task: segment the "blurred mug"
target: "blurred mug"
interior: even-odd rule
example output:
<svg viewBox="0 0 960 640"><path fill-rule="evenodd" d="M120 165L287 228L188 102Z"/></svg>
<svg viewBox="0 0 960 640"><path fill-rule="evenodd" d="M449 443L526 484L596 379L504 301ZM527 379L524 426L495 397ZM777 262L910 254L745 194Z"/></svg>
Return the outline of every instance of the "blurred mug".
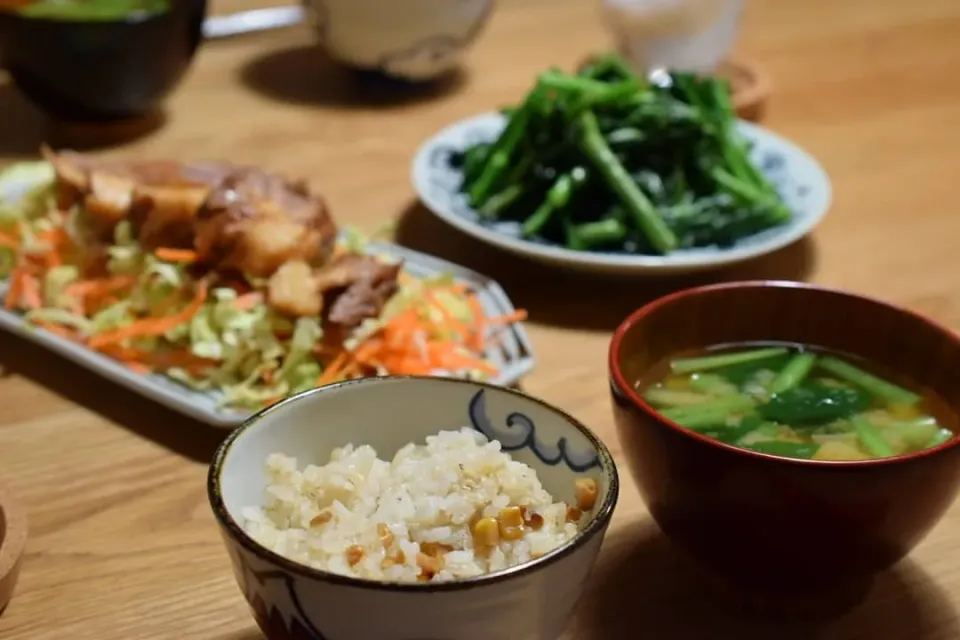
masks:
<svg viewBox="0 0 960 640"><path fill-rule="evenodd" d="M728 54L734 43L744 0L601 0L604 22L617 39L621 53L639 70L646 71L659 68L706 73L714 71Z"/></svg>

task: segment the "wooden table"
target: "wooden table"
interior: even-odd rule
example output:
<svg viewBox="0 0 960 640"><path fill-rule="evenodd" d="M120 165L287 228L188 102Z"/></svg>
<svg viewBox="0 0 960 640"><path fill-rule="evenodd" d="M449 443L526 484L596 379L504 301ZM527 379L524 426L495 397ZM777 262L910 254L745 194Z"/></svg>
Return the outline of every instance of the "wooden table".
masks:
<svg viewBox="0 0 960 640"><path fill-rule="evenodd" d="M189 158L223 158L306 176L327 194L339 220L371 230L395 220L399 240L499 277L518 304L531 310L530 328L540 362L524 388L576 414L619 453L608 406L605 359L609 333L626 314L652 296L695 281L617 283L560 276L493 252L443 227L418 205L408 183L410 157L421 140L443 124L517 99L547 65L571 66L585 54L607 46L592 0L510 0L502 3L459 80L437 92L401 99L357 85L318 57L306 27L209 44L200 54L191 75L169 103L169 122L158 133L108 153ZM207 462L223 434L182 418L5 335L0 340L0 470L28 505L32 536L18 593L0 621L0 637L9 640L260 639L239 593L208 508L204 484ZM776 90L766 124L801 143L821 159L835 182L835 206L815 237L752 264L709 277L724 279L762 277L806 279L886 297L960 329L960 212L958 208L960 129L960 4L955 0L763 0L748 9L740 49L762 61L773 75ZM587 640L804 637L920 640L960 638L960 623L952 601L960 597L960 504L907 561L879 579L866 602L842 618L812 627L772 626L719 608L652 525L626 472L620 505L592 585L570 636ZM43 136L42 120L7 87L0 87L0 157L12 159L33 155Z"/></svg>

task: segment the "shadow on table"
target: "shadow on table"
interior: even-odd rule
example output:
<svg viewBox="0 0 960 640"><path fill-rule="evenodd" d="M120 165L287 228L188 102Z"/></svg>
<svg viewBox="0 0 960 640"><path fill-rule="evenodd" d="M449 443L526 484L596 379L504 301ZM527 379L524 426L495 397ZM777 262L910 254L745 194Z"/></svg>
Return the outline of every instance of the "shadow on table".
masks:
<svg viewBox="0 0 960 640"><path fill-rule="evenodd" d="M0 142L0 155L12 157L35 157L41 144L46 138L46 122L44 116L24 98L8 78L0 71Z"/></svg>
<svg viewBox="0 0 960 640"><path fill-rule="evenodd" d="M665 640L699 638L736 638L740 640L780 640L862 638L874 640L922 640L935 637L960 637L960 626L949 598L917 565L907 560L877 578L865 600L843 613L828 614L811 610L792 614L779 610L777 615L737 601L735 595L720 589L676 550L649 520L612 532L609 536L574 624L573 638L587 637L608 640L634 640L640 636Z"/></svg>
<svg viewBox="0 0 960 640"><path fill-rule="evenodd" d="M99 414L104 418L179 455L203 463L208 463L227 432L198 422L139 396L31 343L7 334L0 334L0 363L5 375L14 374L23 376L49 389L58 395Z"/></svg>
<svg viewBox="0 0 960 640"><path fill-rule="evenodd" d="M593 275L564 272L521 259L482 243L450 227L435 217L418 201L406 209L396 224L395 239L399 244L467 266L495 279L502 284L516 306L527 309L533 322L601 332L610 332L634 310L649 301L673 291L710 282L758 279L775 279L801 281L808 277L815 263L815 246L811 240L804 239L774 253L730 268L693 275L649 278Z"/></svg>
<svg viewBox="0 0 960 640"><path fill-rule="evenodd" d="M244 86L259 94L281 102L326 106L336 108L370 107L387 108L401 106L429 100L455 93L466 83L467 71L461 70L432 82L414 84L392 79L373 72L356 71L339 64L326 55L320 47L315 45L300 45L296 47L265 52L247 62L240 71L240 78Z"/></svg>
<svg viewBox="0 0 960 640"><path fill-rule="evenodd" d="M88 150L109 148L149 136L163 127L167 121L167 114L161 110L142 117L119 122L92 124L68 123L51 120L26 100L9 79L0 74L0 145L0 155L15 158L33 159L37 158L41 144L46 143L56 148L68 148L76 150Z"/></svg>
<svg viewBox="0 0 960 640"><path fill-rule="evenodd" d="M265 640L264 634L257 628L251 628L243 631L230 633L219 638L218 640Z"/></svg>

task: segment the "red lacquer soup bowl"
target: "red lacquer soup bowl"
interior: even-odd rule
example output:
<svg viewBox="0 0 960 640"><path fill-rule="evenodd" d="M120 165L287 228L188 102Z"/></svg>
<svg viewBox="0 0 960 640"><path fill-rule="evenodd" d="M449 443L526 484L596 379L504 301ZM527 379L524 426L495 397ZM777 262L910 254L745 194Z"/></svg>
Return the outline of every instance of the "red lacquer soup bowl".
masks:
<svg viewBox="0 0 960 640"><path fill-rule="evenodd" d="M658 414L640 395L645 386L655 381L657 363L683 352L721 344L766 341L801 343L864 358L939 396L954 413L960 408L960 341L955 334L912 312L858 295L791 282L739 282L695 288L661 298L632 313L616 331L609 352L610 386L619 438L635 482L656 523L674 543L707 566L743 586L766 590L813 590L866 579L900 561L934 527L953 502L960 485L960 438L918 453L885 459L834 462L776 457L731 446L686 429Z"/></svg>

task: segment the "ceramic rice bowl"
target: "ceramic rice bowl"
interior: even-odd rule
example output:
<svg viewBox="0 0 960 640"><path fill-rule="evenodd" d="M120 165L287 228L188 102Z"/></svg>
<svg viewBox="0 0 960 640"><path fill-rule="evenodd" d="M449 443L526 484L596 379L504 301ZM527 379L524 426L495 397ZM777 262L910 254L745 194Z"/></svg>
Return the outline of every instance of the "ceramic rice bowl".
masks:
<svg viewBox="0 0 960 640"><path fill-rule="evenodd" d="M481 383L453 379L382 376L330 385L293 396L254 416L230 435L220 447L210 468L208 492L239 585L263 631L270 640L309 638L328 640L374 639L378 640L445 639L468 640L554 640L562 635L599 550L617 500L619 479L610 452L588 429L558 409L516 391ZM349 444L374 446L379 458L388 460L407 443L423 444L425 437L467 426L501 443L503 451L534 469L547 492L556 500L574 504L577 478L593 478L598 488L595 506L579 520L579 533L558 548L528 562L480 576L445 582L385 582L334 574L294 562L263 547L242 529L244 508L265 503L267 478L263 463L275 451L297 457L298 466L327 463L333 449Z"/></svg>

